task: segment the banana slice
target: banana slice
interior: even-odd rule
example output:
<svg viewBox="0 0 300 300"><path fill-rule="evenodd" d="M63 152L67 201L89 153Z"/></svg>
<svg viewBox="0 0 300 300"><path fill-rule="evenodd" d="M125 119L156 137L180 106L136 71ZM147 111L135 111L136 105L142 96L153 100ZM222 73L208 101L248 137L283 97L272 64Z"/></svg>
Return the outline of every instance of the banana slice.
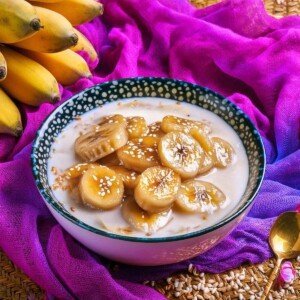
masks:
<svg viewBox="0 0 300 300"><path fill-rule="evenodd" d="M163 137L165 134L166 133L162 131L161 126L161 122L157 122L150 124L148 127L147 136L159 138Z"/></svg>
<svg viewBox="0 0 300 300"><path fill-rule="evenodd" d="M128 199L123 203L122 208L122 214L124 219L135 229L143 232L147 235L151 235L160 229L165 226L171 221L172 215L172 211L170 210L163 212L151 214L141 209L133 199Z"/></svg>
<svg viewBox="0 0 300 300"><path fill-rule="evenodd" d="M124 186L121 178L117 174L116 172L104 166L98 166L94 168L89 168L82 176L80 180L79 186L79 190L82 201L84 204L92 208L98 209L107 210L114 208L121 204L124 192Z"/></svg>
<svg viewBox="0 0 300 300"><path fill-rule="evenodd" d="M148 168L155 166L160 165L160 161L158 156L157 147L157 139L150 137L146 137L142 138L136 139L130 141L123 147L117 151L117 155L119 159L122 163L127 169L131 169L137 172L142 172Z"/></svg>
<svg viewBox="0 0 300 300"><path fill-rule="evenodd" d="M160 140L159 138L151 136L145 136L147 137L143 137L142 140L143 145L147 146L148 147L152 147L157 148L158 144Z"/></svg>
<svg viewBox="0 0 300 300"><path fill-rule="evenodd" d="M176 195L180 186L181 181L180 176L170 169L164 167L158 166L149 168L141 174L136 187L134 191L134 196L137 203L140 207L150 213L158 213L169 209L172 205L175 200Z"/></svg>
<svg viewBox="0 0 300 300"><path fill-rule="evenodd" d="M90 168L94 168L98 166L97 164L87 163L81 163L73 166L68 169L61 175L62 179L67 181L67 186L68 186L67 190L70 196L73 200L77 202L81 202L81 199L79 191L79 185L80 177Z"/></svg>
<svg viewBox="0 0 300 300"><path fill-rule="evenodd" d="M121 165L121 163L117 155L116 151L104 157L99 160L99 164L109 167L112 166L116 166Z"/></svg>
<svg viewBox="0 0 300 300"><path fill-rule="evenodd" d="M128 140L128 136L125 124L113 123L107 123L107 124L95 126L92 130L78 137L75 142L75 152L82 161L87 162L93 162L112 153L126 144Z"/></svg>
<svg viewBox="0 0 300 300"><path fill-rule="evenodd" d="M55 182L52 186L53 189L60 189L66 191L70 191L76 187L78 186L80 177L88 168L98 166L95 164L81 163L83 164L77 164L73 166L66 170L55 178Z"/></svg>
<svg viewBox="0 0 300 300"><path fill-rule="evenodd" d="M232 163L234 156L235 153L233 148L229 143L222 139L217 137L214 137L210 140L212 140L213 146L213 155L214 163L217 168L224 168L228 166L228 165Z"/></svg>
<svg viewBox="0 0 300 300"><path fill-rule="evenodd" d="M211 156L213 153L213 144L209 136L205 132L200 129L196 128L192 128L190 131L190 135L196 140L207 154Z"/></svg>
<svg viewBox="0 0 300 300"><path fill-rule="evenodd" d="M138 176L140 175L136 172L135 171L126 169L124 166L111 166L110 169L114 170L121 178L124 184L124 187L128 190L132 191L136 186L138 181Z"/></svg>
<svg viewBox="0 0 300 300"><path fill-rule="evenodd" d="M66 170L63 174L66 178L67 179L73 179L77 178L81 176L90 168L94 168L98 166L97 164L85 163L81 163L73 166Z"/></svg>
<svg viewBox="0 0 300 300"><path fill-rule="evenodd" d="M163 165L170 168L179 174L184 179L195 177L197 175L198 171L204 160L204 152L198 142L189 135L179 132L171 132L162 137L158 146L158 150L159 156Z"/></svg>
<svg viewBox="0 0 300 300"><path fill-rule="evenodd" d="M110 123L117 124L123 124L123 123L127 125L127 123L126 119L123 115L117 114L113 115L111 115L103 117L100 122L99 125L103 125L107 123L112 124Z"/></svg>
<svg viewBox="0 0 300 300"><path fill-rule="evenodd" d="M200 175L206 173L211 170L214 166L214 161L212 157L210 156L205 152L204 154L204 158L202 163L199 168L198 173Z"/></svg>
<svg viewBox="0 0 300 300"><path fill-rule="evenodd" d="M198 171L198 174L202 174L208 172L214 165L214 157L213 152L214 154L214 149L213 144L210 138L206 133L201 130L197 128L192 128L190 131L190 135L198 142L205 152L204 160L203 161Z"/></svg>
<svg viewBox="0 0 300 300"><path fill-rule="evenodd" d="M167 133L175 131L183 132L184 133L189 134L191 129L193 128L197 128L208 134L209 133L211 132L211 127L207 124L203 122L191 120L186 119L174 116L169 115L164 117L162 121L161 128L165 133Z"/></svg>
<svg viewBox="0 0 300 300"><path fill-rule="evenodd" d="M211 214L221 206L225 202L226 198L225 194L219 189L214 185L208 182L196 180L188 180L182 184L177 195L175 204L178 209L184 212L189 213L207 213Z"/></svg>
<svg viewBox="0 0 300 300"><path fill-rule="evenodd" d="M127 130L130 141L132 139L139 138L146 134L148 129L145 119L142 117L135 116L133 117L129 117L125 120L127 120Z"/></svg>

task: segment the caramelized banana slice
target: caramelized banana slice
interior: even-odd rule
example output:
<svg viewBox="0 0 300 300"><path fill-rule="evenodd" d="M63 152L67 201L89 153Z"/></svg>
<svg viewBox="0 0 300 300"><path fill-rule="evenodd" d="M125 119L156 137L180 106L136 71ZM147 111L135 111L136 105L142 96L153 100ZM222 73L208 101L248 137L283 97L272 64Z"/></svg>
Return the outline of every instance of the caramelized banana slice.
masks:
<svg viewBox="0 0 300 300"><path fill-rule="evenodd" d="M149 214L149 213L141 209L133 199L128 199L123 203L122 208L122 213L123 217L131 226L137 230L144 232L146 235L150 235L154 233L169 223L172 215L172 211L170 210L163 212L153 214Z"/></svg>
<svg viewBox="0 0 300 300"><path fill-rule="evenodd" d="M147 136L159 138L163 137L165 134L166 133L162 131L161 126L161 122L157 122L150 124L148 127Z"/></svg>
<svg viewBox="0 0 300 300"><path fill-rule="evenodd" d="M161 128L165 133L167 133L175 131L183 132L184 133L189 134L192 128L196 128L201 130L206 133L210 133L211 131L211 127L207 124L203 122L191 120L169 115L170 116L165 116L162 121Z"/></svg>
<svg viewBox="0 0 300 300"><path fill-rule="evenodd" d="M83 173L89 168L93 168L98 165L96 164L85 163L81 163L72 166L55 178L55 182L52 186L53 189L59 189L70 192L75 189L78 189L79 180Z"/></svg>
<svg viewBox="0 0 300 300"><path fill-rule="evenodd" d="M213 143L213 157L214 163L217 168L224 168L228 166L228 165L232 163L233 159L235 153L233 148L229 143L222 139L217 137L214 137L211 139Z"/></svg>
<svg viewBox="0 0 300 300"><path fill-rule="evenodd" d="M156 137L151 136L147 136L142 138L142 142L145 146L150 147L154 147L154 148L156 147L157 149L158 144L160 139Z"/></svg>
<svg viewBox="0 0 300 300"><path fill-rule="evenodd" d="M110 169L114 170L121 178L123 182L126 189L132 190L136 187L138 180L138 176L140 175L136 172L135 171L126 169L124 166L111 166Z"/></svg>
<svg viewBox="0 0 300 300"><path fill-rule="evenodd" d="M138 172L142 172L148 168L155 166L160 165L157 149L157 139L150 137L146 137L142 138L136 139L130 141L123 147L117 151L118 158L127 169L131 169Z"/></svg>
<svg viewBox="0 0 300 300"><path fill-rule="evenodd" d="M81 176L90 168L94 168L99 165L95 164L87 163L80 163L71 167L64 172L63 175L64 176L68 179L73 179L77 178Z"/></svg>
<svg viewBox="0 0 300 300"><path fill-rule="evenodd" d="M226 198L223 192L214 185L210 183L202 181L196 180L189 180L182 184L177 195L175 204L177 208L184 212L189 213L212 213L217 209L225 202Z"/></svg>
<svg viewBox="0 0 300 300"><path fill-rule="evenodd" d="M207 153L204 153L204 159L202 163L202 165L201 163L198 171L198 174L202 174L206 173L211 170L214 166L214 161L211 156L207 155Z"/></svg>
<svg viewBox="0 0 300 300"><path fill-rule="evenodd" d="M103 125L108 123L110 124L114 123L112 124L123 124L127 125L127 123L126 119L123 115L117 114L114 115L106 116L102 118L99 124L99 125Z"/></svg>
<svg viewBox="0 0 300 300"><path fill-rule="evenodd" d="M213 144L210 138L204 131L200 130L197 128L192 128L190 131L190 135L196 140L207 154L211 156L213 153Z"/></svg>
<svg viewBox="0 0 300 300"><path fill-rule="evenodd" d="M190 136L186 134L179 132L171 132L162 137L159 143L158 150L159 156L163 165L170 168L179 174L184 179L195 177L197 174L199 169L203 162L204 158L204 152L199 144Z"/></svg>
<svg viewBox="0 0 300 300"><path fill-rule="evenodd" d="M133 117L129 117L125 120L127 120L127 130L130 141L132 139L139 138L146 134L148 129L145 119L142 117L135 116Z"/></svg>
<svg viewBox="0 0 300 300"><path fill-rule="evenodd" d="M82 176L80 180L79 186L79 190L81 198L84 204L92 208L106 210L112 209L121 204L124 192L124 187L123 183L121 179L116 172L104 166L98 166L94 168L89 168Z"/></svg>
<svg viewBox="0 0 300 300"><path fill-rule="evenodd" d="M178 174L177 174L172 170L168 168L158 166L149 168L141 174L136 187L134 191L134 196L137 203L140 207L150 213L156 213L164 211L169 209L175 200L176 195L180 186L181 180Z"/></svg>
<svg viewBox="0 0 300 300"><path fill-rule="evenodd" d="M124 122L120 124L116 123L105 123L107 124L95 126L92 130L78 137L75 142L75 152L82 161L87 162L93 162L112 153L126 144L128 140L128 136Z"/></svg>
<svg viewBox="0 0 300 300"><path fill-rule="evenodd" d="M214 151L213 144L209 136L201 130L197 128L192 128L190 132L191 136L198 142L205 152L204 160L200 166L198 173L198 174L202 174L208 172L214 165L214 157L213 155Z"/></svg>
<svg viewBox="0 0 300 300"><path fill-rule="evenodd" d="M114 152L100 159L99 162L100 164L108 167L112 166L116 166L121 165L121 163L118 157L116 152Z"/></svg>

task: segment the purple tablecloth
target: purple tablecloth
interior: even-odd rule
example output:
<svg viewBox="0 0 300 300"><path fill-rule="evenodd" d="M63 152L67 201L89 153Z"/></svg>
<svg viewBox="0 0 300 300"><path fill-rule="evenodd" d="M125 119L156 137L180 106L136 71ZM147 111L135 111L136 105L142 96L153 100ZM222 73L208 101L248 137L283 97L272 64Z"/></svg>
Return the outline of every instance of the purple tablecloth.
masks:
<svg viewBox="0 0 300 300"><path fill-rule="evenodd" d="M245 111L260 130L265 144L268 164L265 179L260 192L250 213L232 234L212 250L194 259L173 265L160 267L133 267L121 265L116 271L109 270L110 262L86 249L62 229L50 214L36 189L31 172L30 159L31 144L37 130L44 118L54 109L53 105L45 104L38 108L21 105L25 130L23 136L19 139L1 135L0 146L0 225L1 233L0 246L16 264L51 296L64 299L156 299L162 297L152 289L139 284L142 280L157 279L186 268L191 261L202 271L220 272L247 262L260 262L271 256L267 241L269 228L277 215L287 210L294 210L300 201L300 37L300 17L288 17L278 20L267 15L260 0L233 0L224 2L203 10L196 10L184 0L104 0L105 10L104 16L80 28L92 42L100 55L100 64L94 70L94 77L90 80L81 80L71 87L63 90L64 99L85 88L108 80L134 76L166 76L197 83L210 88L228 97Z"/></svg>

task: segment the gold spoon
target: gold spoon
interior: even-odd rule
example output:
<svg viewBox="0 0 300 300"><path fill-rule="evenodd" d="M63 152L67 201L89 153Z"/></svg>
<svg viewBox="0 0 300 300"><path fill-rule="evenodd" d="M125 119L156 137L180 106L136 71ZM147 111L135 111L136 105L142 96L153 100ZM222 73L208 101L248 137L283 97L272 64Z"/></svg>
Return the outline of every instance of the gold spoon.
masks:
<svg viewBox="0 0 300 300"><path fill-rule="evenodd" d="M297 257L300 253L300 213L294 212L285 212L279 216L272 227L270 232L269 241L270 245L274 252L277 260L274 268L266 286L263 294L260 300L265 300L267 297L275 279L280 269L281 264L284 259L291 259Z"/></svg>

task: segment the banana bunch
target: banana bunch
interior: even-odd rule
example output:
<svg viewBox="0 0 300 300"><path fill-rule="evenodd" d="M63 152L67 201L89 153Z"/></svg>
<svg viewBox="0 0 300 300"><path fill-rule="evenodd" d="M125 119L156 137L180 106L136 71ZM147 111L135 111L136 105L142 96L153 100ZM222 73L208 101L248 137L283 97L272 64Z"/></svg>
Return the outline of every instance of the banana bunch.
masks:
<svg viewBox="0 0 300 300"><path fill-rule="evenodd" d="M55 103L60 100L59 84L66 85L71 85L81 78L90 78L91 74L88 64L77 52L84 51L91 62L95 62L98 58L97 53L87 38L74 27L89 21L103 13L103 5L96 0L0 0L0 129L0 133L7 133L17 136L22 133L22 124L20 112L12 99L28 105L38 106L45 102Z"/></svg>

